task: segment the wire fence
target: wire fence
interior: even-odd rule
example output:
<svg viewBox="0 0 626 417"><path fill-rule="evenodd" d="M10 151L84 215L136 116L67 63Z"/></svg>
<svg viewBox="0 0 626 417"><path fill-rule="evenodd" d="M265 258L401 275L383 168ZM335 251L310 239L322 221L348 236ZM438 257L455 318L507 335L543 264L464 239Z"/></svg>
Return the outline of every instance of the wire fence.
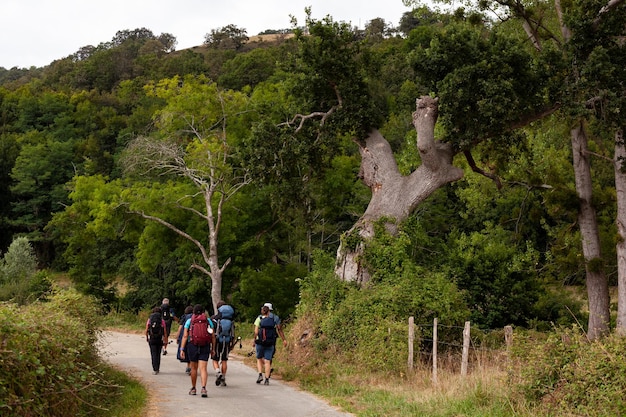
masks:
<svg viewBox="0 0 626 417"><path fill-rule="evenodd" d="M409 354L407 364L407 368L412 371L415 367L415 361L416 355L428 358L432 364L432 380L436 385L438 376L439 348L443 347L448 360L460 353L460 370L461 376L466 376L468 372L470 353L483 353L506 354L511 344L513 331L511 326L507 326L500 330L485 331L475 332L479 339L473 340L470 322L466 321L463 327L459 326L440 324L437 317L432 323L414 324L414 317L409 317L408 324L408 348Z"/></svg>

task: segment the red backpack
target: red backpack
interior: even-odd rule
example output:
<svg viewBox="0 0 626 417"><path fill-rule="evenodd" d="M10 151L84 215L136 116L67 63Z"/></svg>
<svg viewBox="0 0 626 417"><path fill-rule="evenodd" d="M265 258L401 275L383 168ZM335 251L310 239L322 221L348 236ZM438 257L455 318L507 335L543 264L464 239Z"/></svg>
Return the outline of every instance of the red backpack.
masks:
<svg viewBox="0 0 626 417"><path fill-rule="evenodd" d="M191 343L197 346L205 346L211 344L213 331L212 324L209 323L207 316L203 313L204 314L196 315L194 314L191 319L190 327Z"/></svg>

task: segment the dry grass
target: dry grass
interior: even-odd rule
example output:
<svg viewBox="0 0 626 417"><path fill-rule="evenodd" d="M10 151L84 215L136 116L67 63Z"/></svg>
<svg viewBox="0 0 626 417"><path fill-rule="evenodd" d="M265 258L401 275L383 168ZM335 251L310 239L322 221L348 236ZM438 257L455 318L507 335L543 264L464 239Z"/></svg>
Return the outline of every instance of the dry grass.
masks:
<svg viewBox="0 0 626 417"><path fill-rule="evenodd" d="M300 320L289 329L289 345L287 349L278 349L275 366L279 374L301 387L324 397L333 404L357 415L378 416L430 415L503 416L528 416L525 412L512 412L508 404L510 396L507 371L510 365L507 352L496 350L471 350L469 367L467 376L460 376L460 357L456 355L443 355L438 361L437 384L434 383L432 362L429 357L420 358L414 369L395 373L370 371L360 364L352 362L349 352L324 352L323 357L314 347L311 323ZM475 413L459 414L454 407L475 409ZM508 407L506 412L499 411Z"/></svg>
<svg viewBox="0 0 626 417"><path fill-rule="evenodd" d="M292 33L288 33L286 34L268 34L262 35L250 36L248 42L252 43L255 42L259 43L262 42L277 42L286 40L296 36Z"/></svg>

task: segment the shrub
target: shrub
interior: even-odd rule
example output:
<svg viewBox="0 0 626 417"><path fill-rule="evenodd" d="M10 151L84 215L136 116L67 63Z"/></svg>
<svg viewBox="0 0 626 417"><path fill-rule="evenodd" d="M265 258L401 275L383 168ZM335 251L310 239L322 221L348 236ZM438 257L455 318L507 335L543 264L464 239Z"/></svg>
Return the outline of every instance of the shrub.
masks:
<svg viewBox="0 0 626 417"><path fill-rule="evenodd" d="M588 342L584 334L578 330L559 329L539 339L536 334L517 337L512 352L519 365L512 373L518 391L532 401L539 403L551 413L559 415L611 416L626 415L626 400L623 395L626 384L626 364L623 359L623 353L626 349L626 339L615 334L601 341Z"/></svg>
<svg viewBox="0 0 626 417"><path fill-rule="evenodd" d="M316 326L314 342L319 355L340 353L344 359L370 369L386 371L399 371L405 369L408 355L408 316L414 316L417 323L430 322L436 317L448 324L461 325L469 315L461 293L442 274L425 271L406 261L393 264L393 269L402 264L399 272L382 273L377 271L377 281L363 288L340 281L333 271L334 260L328 254L316 253L314 271L301 281L301 302L297 310L298 319Z"/></svg>
<svg viewBox="0 0 626 417"><path fill-rule="evenodd" d="M37 302L21 308L14 304L0 304L0 345L2 349L2 358L0 362L0 414L7 417L18 416L85 416L101 415L92 404L102 407L111 401L117 390L107 381L96 347L97 334L96 325L100 313L98 305L90 298L84 297L73 291L63 291L52 296L49 302Z"/></svg>

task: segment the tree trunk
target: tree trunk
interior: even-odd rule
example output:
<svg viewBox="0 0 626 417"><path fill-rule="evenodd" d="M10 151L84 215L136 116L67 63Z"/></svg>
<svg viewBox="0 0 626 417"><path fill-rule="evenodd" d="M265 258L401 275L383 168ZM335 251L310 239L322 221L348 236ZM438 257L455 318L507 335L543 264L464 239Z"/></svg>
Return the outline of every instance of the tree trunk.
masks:
<svg viewBox="0 0 626 417"><path fill-rule="evenodd" d="M581 235L583 253L585 261L586 280L589 308L588 339L594 340L609 332L609 299L608 282L602 268L601 259L600 242L595 209L592 204L592 187L590 163L585 130L582 122L571 130L571 137L576 188L580 203L580 209L578 218Z"/></svg>
<svg viewBox="0 0 626 417"><path fill-rule="evenodd" d="M413 123L417 132L417 146L421 157L422 165L409 175L404 177L399 171L391 147L384 137L376 130L372 131L360 148L361 159L360 177L372 192L371 200L365 212L350 231L346 233L338 250L335 271L340 278L347 281L355 281L362 284L370 280L370 275L361 262L363 251L367 242L374 234L373 223L383 217L390 219L386 226L391 233L395 233L397 225L408 218L418 205L435 191L447 184L463 178L463 170L452 165L454 153L450 145L435 141L434 130L437 118L438 100L426 96L418 99L416 103L417 108L413 115Z"/></svg>
<svg viewBox="0 0 626 417"><path fill-rule="evenodd" d="M616 331L619 335L626 336L626 145L624 142L623 131L619 130L615 135L615 151L614 158L615 180L617 211L616 219L618 236L618 241L616 246L618 281L618 308L616 326Z"/></svg>

